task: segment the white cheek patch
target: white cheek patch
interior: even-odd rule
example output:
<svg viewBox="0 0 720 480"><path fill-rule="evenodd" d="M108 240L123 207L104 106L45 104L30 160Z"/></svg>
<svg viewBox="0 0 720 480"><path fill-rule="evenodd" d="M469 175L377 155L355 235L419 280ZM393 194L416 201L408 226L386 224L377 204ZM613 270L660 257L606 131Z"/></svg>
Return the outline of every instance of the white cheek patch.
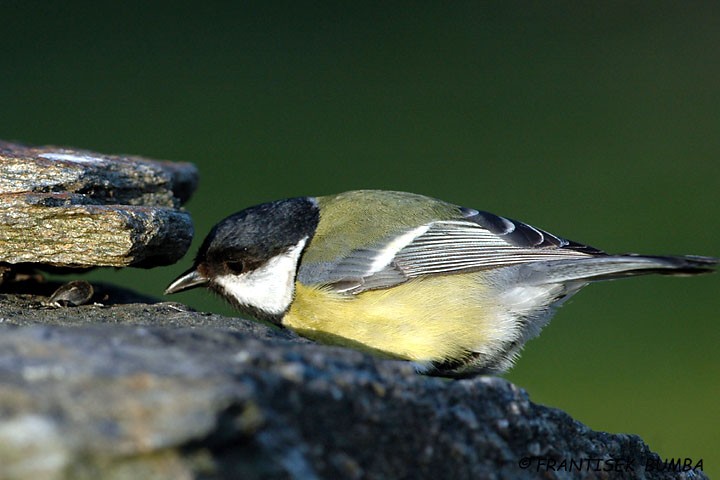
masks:
<svg viewBox="0 0 720 480"><path fill-rule="evenodd" d="M272 258L258 269L237 275L229 274L216 277L213 281L240 304L250 306L273 315L279 315L286 311L292 302L294 291L294 283L298 261L301 253L307 241L307 236L287 251Z"/></svg>

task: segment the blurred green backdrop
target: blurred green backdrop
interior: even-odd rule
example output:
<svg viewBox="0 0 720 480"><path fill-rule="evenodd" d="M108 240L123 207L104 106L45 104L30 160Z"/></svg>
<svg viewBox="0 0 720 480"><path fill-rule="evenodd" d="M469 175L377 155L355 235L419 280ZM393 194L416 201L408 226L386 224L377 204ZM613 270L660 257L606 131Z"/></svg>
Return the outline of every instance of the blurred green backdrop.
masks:
<svg viewBox="0 0 720 480"><path fill-rule="evenodd" d="M573 239L615 252L720 254L720 7L710 2L226 2L45 2L0 0L0 138L34 144L53 144L197 163L202 176L200 188L187 206L195 221L197 237L191 254L176 266L158 269L96 272L90 275L159 296L170 279L189 266L192 254L211 226L224 216L252 204L288 196L331 193L360 187L413 191L514 217ZM720 475L719 276L689 279L645 278L594 285L564 307L539 340L532 341L508 378L527 389L534 401L561 408L596 430L637 433L664 457L704 458L706 473ZM204 310L231 313L220 301L200 291L172 298Z"/></svg>

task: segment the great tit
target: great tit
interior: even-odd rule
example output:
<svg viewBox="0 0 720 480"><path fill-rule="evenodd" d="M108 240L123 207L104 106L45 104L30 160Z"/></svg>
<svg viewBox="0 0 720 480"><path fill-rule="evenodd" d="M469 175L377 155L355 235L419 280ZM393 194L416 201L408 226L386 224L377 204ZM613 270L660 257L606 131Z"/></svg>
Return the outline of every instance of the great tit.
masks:
<svg viewBox="0 0 720 480"><path fill-rule="evenodd" d="M511 366L525 342L539 334L558 306L590 282L644 274L692 275L714 270L720 259L696 256L611 255L590 246L565 239L521 222L412 193L363 190L326 196L293 198L257 205L231 215L215 225L202 244L191 268L169 285L166 295L205 285L243 312L291 329L301 335L320 342L355 348L381 356L412 361L421 372L433 375L459 377L483 373L501 373Z"/></svg>

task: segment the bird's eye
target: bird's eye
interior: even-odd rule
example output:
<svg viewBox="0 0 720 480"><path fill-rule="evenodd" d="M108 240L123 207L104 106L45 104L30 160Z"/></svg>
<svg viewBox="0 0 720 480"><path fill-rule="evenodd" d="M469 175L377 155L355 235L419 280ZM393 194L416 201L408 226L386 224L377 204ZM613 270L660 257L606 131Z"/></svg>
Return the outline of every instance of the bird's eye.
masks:
<svg viewBox="0 0 720 480"><path fill-rule="evenodd" d="M225 262L225 264L226 268L234 273L239 274L243 272L244 270L244 265L242 261L227 261L229 262Z"/></svg>

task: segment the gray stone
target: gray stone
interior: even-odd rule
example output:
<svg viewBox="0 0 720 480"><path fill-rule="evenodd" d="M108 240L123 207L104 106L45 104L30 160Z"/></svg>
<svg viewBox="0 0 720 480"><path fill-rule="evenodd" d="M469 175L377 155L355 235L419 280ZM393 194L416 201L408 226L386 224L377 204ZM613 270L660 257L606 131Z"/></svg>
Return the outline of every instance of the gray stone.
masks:
<svg viewBox="0 0 720 480"><path fill-rule="evenodd" d="M73 150L54 147L32 147L0 142L0 264L31 264L38 267L85 268L100 266L124 267L129 266L148 267L171 264L183 257L189 247L193 236L192 222L188 213L177 208L191 195L197 184L197 169L191 164L154 161L132 156L109 156L81 150Z"/></svg>
<svg viewBox="0 0 720 480"><path fill-rule="evenodd" d="M189 163L150 160L138 156L118 155L107 155L89 151L50 146L34 147L0 141L0 194L34 192L40 193L55 192L67 192L85 195L97 203L111 205L135 205L169 207L177 207L187 201L196 188L198 180L197 168Z"/></svg>
<svg viewBox="0 0 720 480"><path fill-rule="evenodd" d="M31 193L27 194L0 195L0 261L12 264L28 263L43 266L84 268L99 266L151 266L172 264L184 256L192 241L193 227L189 214L174 208L125 205L104 205L92 204L86 196L64 193Z"/></svg>
<svg viewBox="0 0 720 480"><path fill-rule="evenodd" d="M560 411L531 403L526 392L500 378L488 377L452 381L421 376L405 363L373 358L352 350L317 345L270 326L246 320L199 313L173 303L110 304L132 300L132 294L105 285L94 285L95 295L106 303L68 308L47 308L47 297L15 293L0 296L0 479L165 479L478 478L647 478L706 478L700 471L688 473L645 469L646 463L660 460L638 436L595 432ZM585 459L580 471L551 470L538 463L537 456L558 462ZM46 291L54 291L58 285L45 285Z"/></svg>

